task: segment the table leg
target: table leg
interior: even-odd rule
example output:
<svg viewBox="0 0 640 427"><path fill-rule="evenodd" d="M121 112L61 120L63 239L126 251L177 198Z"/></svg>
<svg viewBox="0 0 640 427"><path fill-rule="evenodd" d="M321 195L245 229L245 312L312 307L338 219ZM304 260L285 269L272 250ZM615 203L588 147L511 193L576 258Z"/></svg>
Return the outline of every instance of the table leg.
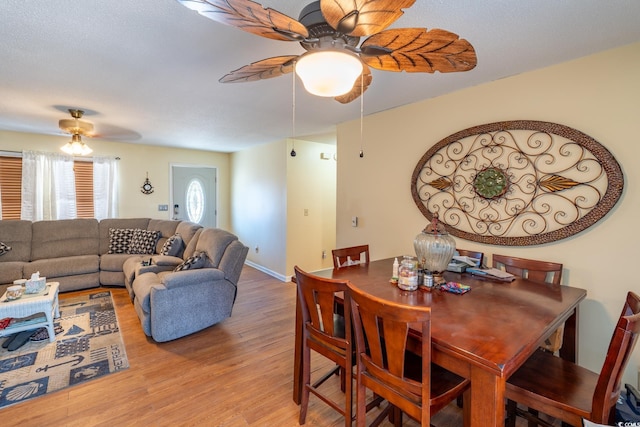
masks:
<svg viewBox="0 0 640 427"><path fill-rule="evenodd" d="M53 317L53 313L53 309L50 311L45 312L46 321L47 323L46 327L48 332L50 342L54 342L55 340L55 331Z"/></svg>
<svg viewBox="0 0 640 427"><path fill-rule="evenodd" d="M470 410L471 414L471 427L479 427L504 426L505 420L505 380L489 372L478 367L471 366L471 406Z"/></svg>
<svg viewBox="0 0 640 427"><path fill-rule="evenodd" d="M576 307L570 317L565 321L562 346L559 351L560 357L571 362L576 363L577 359L578 347L577 319L578 315L578 307Z"/></svg>
<svg viewBox="0 0 640 427"><path fill-rule="evenodd" d="M56 292L53 303L54 309L54 318L58 318L60 317L59 306L59 301L58 297L59 295L57 291Z"/></svg>

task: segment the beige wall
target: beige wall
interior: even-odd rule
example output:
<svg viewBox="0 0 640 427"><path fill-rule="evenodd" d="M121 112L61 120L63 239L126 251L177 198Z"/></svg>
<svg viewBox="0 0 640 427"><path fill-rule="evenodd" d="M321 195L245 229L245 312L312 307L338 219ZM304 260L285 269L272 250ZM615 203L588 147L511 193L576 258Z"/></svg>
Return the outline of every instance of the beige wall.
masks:
<svg viewBox="0 0 640 427"><path fill-rule="evenodd" d="M293 275L295 264L307 272L334 266L330 251L335 248L336 235L335 226L336 198L336 162L333 157L337 146L297 140L295 143L296 157L287 156L287 275ZM329 160L321 159L321 153L327 153ZM321 258L324 250L325 258Z"/></svg>
<svg viewBox="0 0 640 427"><path fill-rule="evenodd" d="M148 217L160 219L169 219L173 210L158 212L158 204L169 204L170 191L169 184L170 164L214 166L218 169L218 227L231 231L230 214L229 154L204 151L191 150L87 139L88 145L94 150L93 155L120 157L119 217ZM29 150L56 152L68 141L70 137L41 135L26 133L0 131L0 150L18 151ZM154 189L153 194L145 195L139 190L145 180L147 172Z"/></svg>
<svg viewBox="0 0 640 427"><path fill-rule="evenodd" d="M484 245L457 239L459 246L483 251L487 254L506 253L521 257L562 262L565 268L563 283L588 290L587 300L581 304L579 331L579 363L599 372L613 328L628 290L640 291L634 263L638 254L640 197L637 185L640 181L640 145L638 141L640 134L640 43L471 88L437 98L365 117L365 158L359 158L359 120L338 126L337 247L369 243L373 260L413 252L413 238L424 228L426 221L411 197L411 175L419 159L434 144L453 133L475 125L507 120L537 120L554 122L578 129L594 138L611 151L621 165L625 176L625 188L621 199L613 210L597 224L573 237L549 244L527 247L504 247ZM640 359L640 348L636 349L624 380L636 385ZM359 216L359 227L351 228L351 216ZM425 84L429 84L429 76L425 76ZM482 67L481 55L478 67Z"/></svg>
<svg viewBox="0 0 640 427"><path fill-rule="evenodd" d="M232 220L235 232L243 243L249 247L247 259L249 264L284 280L286 268L286 190L286 141L266 144L231 154L232 186Z"/></svg>
<svg viewBox="0 0 640 427"><path fill-rule="evenodd" d="M290 157L292 141L288 140L259 146L233 153L231 158L232 180L232 222L239 237L250 248L248 259L250 264L283 280L287 280L293 273L293 266L297 264L308 271L332 266L330 251L335 247L335 190L336 164L334 160L321 160L320 152L335 154L335 146L299 140L295 141L296 157ZM323 249L328 254L326 258L322 258Z"/></svg>

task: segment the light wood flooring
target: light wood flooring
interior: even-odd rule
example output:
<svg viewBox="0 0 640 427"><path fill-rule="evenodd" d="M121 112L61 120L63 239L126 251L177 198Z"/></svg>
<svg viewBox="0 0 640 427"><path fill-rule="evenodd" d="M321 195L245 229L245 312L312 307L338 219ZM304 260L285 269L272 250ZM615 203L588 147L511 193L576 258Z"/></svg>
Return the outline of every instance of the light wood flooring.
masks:
<svg viewBox="0 0 640 427"><path fill-rule="evenodd" d="M168 343L157 343L144 335L126 290L117 288L111 290L130 365L129 369L0 410L0 425L5 426L201 426L237 427L254 426L277 427L298 426L299 407L292 401L292 386L295 307L295 284L282 282L253 268L245 266L240 280L237 300L231 317L217 325L192 335ZM312 395L305 426L322 427L345 425L342 417ZM433 425L440 427L462 426L461 410L452 404L433 419ZM323 386L336 390L336 399L341 399L338 381L336 376ZM312 362L318 370L324 370L329 364L317 358ZM410 427L419 425L405 416L404 426ZM61 294L62 298L90 291Z"/></svg>

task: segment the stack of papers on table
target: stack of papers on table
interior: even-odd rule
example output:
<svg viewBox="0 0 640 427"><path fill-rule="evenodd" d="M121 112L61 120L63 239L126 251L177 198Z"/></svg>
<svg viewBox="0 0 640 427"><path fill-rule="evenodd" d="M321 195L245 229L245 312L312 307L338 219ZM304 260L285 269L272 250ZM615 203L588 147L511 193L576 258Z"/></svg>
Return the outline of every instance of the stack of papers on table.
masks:
<svg viewBox="0 0 640 427"><path fill-rule="evenodd" d="M472 274L490 277L490 278L505 281L513 281L516 277L512 274L505 271L500 270L496 268L487 268L483 269L477 268L467 268L466 271Z"/></svg>

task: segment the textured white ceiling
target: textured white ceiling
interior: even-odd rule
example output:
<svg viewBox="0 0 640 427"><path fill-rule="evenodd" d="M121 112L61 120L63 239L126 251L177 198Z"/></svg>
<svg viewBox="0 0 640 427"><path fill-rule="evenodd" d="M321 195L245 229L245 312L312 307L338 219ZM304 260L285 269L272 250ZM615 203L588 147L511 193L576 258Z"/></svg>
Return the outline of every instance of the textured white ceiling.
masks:
<svg viewBox="0 0 640 427"><path fill-rule="evenodd" d="M332 134L336 124L360 117L359 99L347 105L307 94L298 81L296 88L296 124L292 126L292 74L252 83L222 84L217 80L229 71L267 57L305 52L298 43L269 40L211 21L184 7L175 0L1 0L0 5L0 129L58 135L57 121L68 117L67 108L82 108L103 139L229 152L286 138ZM392 27L422 27L447 29L470 41L477 51L478 66L466 73L408 74L372 70L374 80L364 98L365 115L561 62L640 40L640 0L418 0ZM262 4L296 18L306 1L264 0Z"/></svg>

